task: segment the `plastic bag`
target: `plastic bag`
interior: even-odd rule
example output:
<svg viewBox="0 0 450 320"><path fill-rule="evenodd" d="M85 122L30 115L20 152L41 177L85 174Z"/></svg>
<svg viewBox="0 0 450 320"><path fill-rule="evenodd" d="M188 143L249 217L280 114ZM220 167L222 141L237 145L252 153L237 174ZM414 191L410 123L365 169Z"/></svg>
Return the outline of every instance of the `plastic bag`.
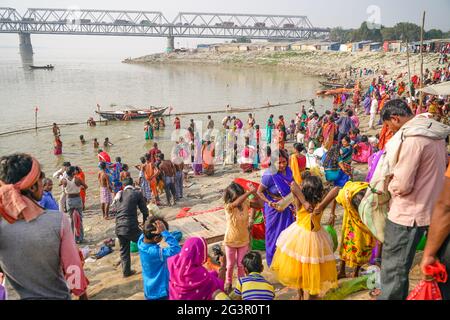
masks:
<svg viewBox="0 0 450 320"><path fill-rule="evenodd" d="M438 282L443 283L447 282L448 277L445 266L439 263L434 263L436 264L425 266L425 275L432 277L432 280L422 280L414 290L410 294L407 298L407 300L442 300L442 296L440 290L438 286Z"/></svg>
<svg viewBox="0 0 450 320"><path fill-rule="evenodd" d="M376 190L371 187L369 187L363 199L362 200L358 209L359 214L362 221L372 233L374 237L382 243L384 242L384 230L386 222L387 214L389 210L389 202L391 198L390 193L383 193Z"/></svg>
<svg viewBox="0 0 450 320"><path fill-rule="evenodd" d="M161 211L159 207L155 204L153 203L149 203L147 206L148 211L150 216L161 216Z"/></svg>
<svg viewBox="0 0 450 320"><path fill-rule="evenodd" d="M427 234L425 233L422 237L418 245L416 250L419 251L423 251L426 245L427 238Z"/></svg>

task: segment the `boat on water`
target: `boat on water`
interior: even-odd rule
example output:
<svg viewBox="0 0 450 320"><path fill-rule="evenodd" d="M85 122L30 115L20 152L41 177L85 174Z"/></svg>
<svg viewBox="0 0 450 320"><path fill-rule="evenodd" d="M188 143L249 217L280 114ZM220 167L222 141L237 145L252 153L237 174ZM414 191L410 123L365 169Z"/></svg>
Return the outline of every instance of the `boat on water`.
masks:
<svg viewBox="0 0 450 320"><path fill-rule="evenodd" d="M333 89L347 88L351 88L354 87L355 83L353 82L349 82L345 84L338 83L334 82L329 82L319 81L319 82L323 87Z"/></svg>
<svg viewBox="0 0 450 320"><path fill-rule="evenodd" d="M53 70L54 68L54 66L52 65L41 66L37 66L31 65L30 68L33 69L40 69Z"/></svg>
<svg viewBox="0 0 450 320"><path fill-rule="evenodd" d="M117 120L121 121L127 119L127 118L131 120L138 119L145 119L152 115L155 117L163 116L164 112L168 109L168 107L160 108L154 108L148 109L133 109L118 111L111 110L99 111L101 110L94 111L98 114L103 118L107 120Z"/></svg>

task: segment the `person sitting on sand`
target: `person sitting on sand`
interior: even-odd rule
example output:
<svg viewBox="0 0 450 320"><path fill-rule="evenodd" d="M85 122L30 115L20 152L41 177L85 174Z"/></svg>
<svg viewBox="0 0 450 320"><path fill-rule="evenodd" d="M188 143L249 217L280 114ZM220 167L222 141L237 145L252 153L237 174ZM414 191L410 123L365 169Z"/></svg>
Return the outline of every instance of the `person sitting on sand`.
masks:
<svg viewBox="0 0 450 320"><path fill-rule="evenodd" d="M143 225L148 217L148 211L145 200L141 192L134 189L133 184L134 184L133 179L127 178L124 182L124 190L119 192L114 199L116 212L116 223L115 232L118 238L120 245L120 255L122 267L122 273L124 278L130 277L136 273L134 270L131 270L130 245L130 241L137 242L141 234L138 221L137 210L138 207L143 216Z"/></svg>
<svg viewBox="0 0 450 320"><path fill-rule="evenodd" d="M260 252L253 251L246 254L243 258L242 263L245 272L245 276L239 278L234 292L236 300L242 300L246 301L257 300L274 300L275 296L275 292L274 288L261 274L264 269Z"/></svg>
<svg viewBox="0 0 450 320"><path fill-rule="evenodd" d="M353 148L354 150L353 157L352 155L352 160L359 163L368 163L368 160L373 153L372 146L369 142L368 137L366 136L362 136L360 142L355 144Z"/></svg>
<svg viewBox="0 0 450 320"><path fill-rule="evenodd" d="M215 271L208 271L204 266L208 259L208 247L205 238L193 237L186 240L181 250L181 252L168 260L168 266L170 278L169 283L169 300L212 300L214 294L219 290L224 291L225 266L226 262L226 257L220 257L220 265L219 274Z"/></svg>
<svg viewBox="0 0 450 320"><path fill-rule="evenodd" d="M179 243L172 234L168 231L169 227L167 222L163 219L155 217L146 221L144 225L143 233L138 240L138 247L142 269L144 293L145 299L150 300L168 300L169 296L169 272L167 263L167 259L181 252L181 248ZM163 248L159 245L162 240L168 245Z"/></svg>

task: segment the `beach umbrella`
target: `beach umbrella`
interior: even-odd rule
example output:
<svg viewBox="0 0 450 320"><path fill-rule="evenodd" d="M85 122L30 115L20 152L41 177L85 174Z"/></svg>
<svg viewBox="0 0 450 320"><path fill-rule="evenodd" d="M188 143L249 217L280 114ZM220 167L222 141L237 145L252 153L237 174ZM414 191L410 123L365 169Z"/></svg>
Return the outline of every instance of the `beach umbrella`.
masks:
<svg viewBox="0 0 450 320"><path fill-rule="evenodd" d="M446 82L434 85L433 85L417 90L423 92L426 94L435 95L445 96L443 95L450 95L450 81L448 81Z"/></svg>

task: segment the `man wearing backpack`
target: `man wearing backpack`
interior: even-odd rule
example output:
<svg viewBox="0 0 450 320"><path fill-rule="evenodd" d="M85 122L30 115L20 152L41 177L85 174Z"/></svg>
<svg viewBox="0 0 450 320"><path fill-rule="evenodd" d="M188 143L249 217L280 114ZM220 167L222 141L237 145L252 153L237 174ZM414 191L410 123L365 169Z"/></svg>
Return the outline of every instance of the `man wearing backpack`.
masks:
<svg viewBox="0 0 450 320"><path fill-rule="evenodd" d="M414 116L407 104L402 100L397 99L387 102L381 113L382 120L395 134L386 147L385 162L388 168L387 172L389 184L388 189L392 198L384 232L384 243L382 255L381 276L381 294L378 300L406 300L409 289L409 274L419 242L429 227L434 205L443 186L446 167L447 150L444 139L450 134L450 128L437 122L426 115Z"/></svg>

